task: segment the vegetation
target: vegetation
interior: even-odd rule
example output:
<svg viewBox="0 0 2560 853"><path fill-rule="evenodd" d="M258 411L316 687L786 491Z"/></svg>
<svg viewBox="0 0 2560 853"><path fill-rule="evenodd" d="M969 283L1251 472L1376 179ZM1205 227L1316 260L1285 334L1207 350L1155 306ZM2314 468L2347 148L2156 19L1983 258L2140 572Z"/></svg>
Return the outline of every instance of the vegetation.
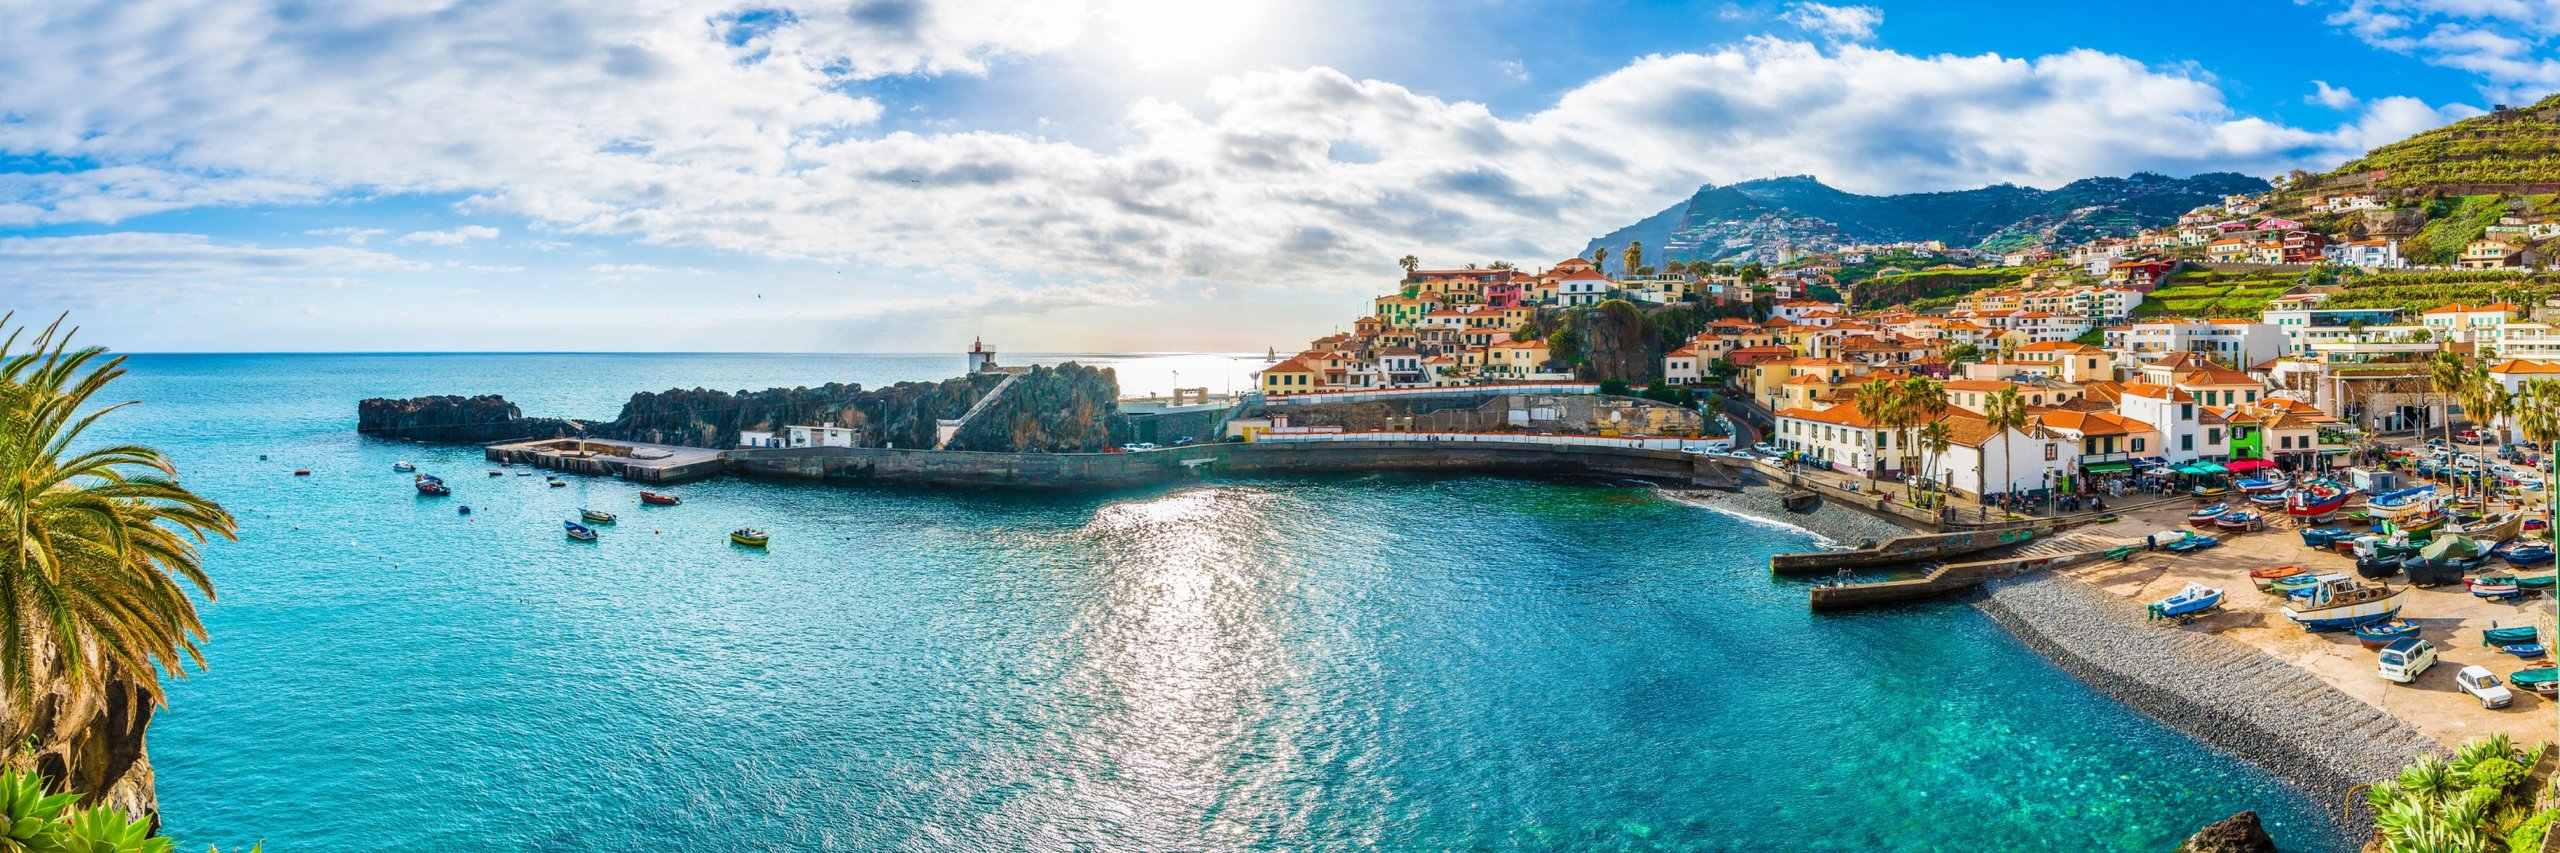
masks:
<svg viewBox="0 0 2560 853"><path fill-rule="evenodd" d="M154 835L149 817L128 816L122 809L104 806L80 809L77 804L83 796L76 792L48 794L43 778L32 772L0 771L0 828L0 849L14 853L166 853L174 847L171 839Z"/></svg>
<svg viewBox="0 0 2560 853"><path fill-rule="evenodd" d="M2515 853L2535 849L2540 837L2525 834L2529 824L2549 825L2552 812L2531 813L2535 791L2521 790L2541 750L2519 751L2505 734L2465 742L2450 761L2433 755L2421 756L2394 778L2370 785L2366 793L2384 849L2393 853Z"/></svg>
<svg viewBox="0 0 2560 853"><path fill-rule="evenodd" d="M118 443L79 451L89 428L123 407L100 396L124 372L121 357L107 358L101 348L72 348L71 333L55 322L18 347L23 330L0 343L0 412L9 428L0 434L0 512L6 512L7 557L0 559L0 691L6 694L8 724L0 730L10 743L34 743L34 753L16 769L33 769L54 789L84 796L110 795L142 759L142 733L161 698L159 675L184 676L184 662L204 663L199 645L206 635L189 592L214 597L196 547L208 536L232 537L236 522L222 507L178 484L173 463L156 449Z"/></svg>
<svg viewBox="0 0 2560 853"><path fill-rule="evenodd" d="M2493 195L2474 195L2442 198L2429 203L2426 210L2428 222L2417 234L2403 241L2401 255L2412 264L2431 266L2449 266L2454 264L2468 245L2484 236L2487 227L2509 212L2504 197Z"/></svg>
<svg viewBox="0 0 2560 853"><path fill-rule="evenodd" d="M1963 269L1933 270L1878 276L1850 287L1858 307L1871 310L1907 303L1915 310L1927 310L1951 305L1966 294L1991 288L2016 285L2031 271L2028 267L1967 270Z"/></svg>
<svg viewBox="0 0 2560 853"><path fill-rule="evenodd" d="M2478 304L2508 301L2520 304L2537 304L2560 293L2560 280L2548 275L2530 275L2507 271L2481 270L2440 270L2432 271L2390 271L2349 278L2346 289L2323 302L2322 308L2400 308L2414 312L2453 303Z"/></svg>
<svg viewBox="0 0 2560 853"><path fill-rule="evenodd" d="M2005 436L2007 431L2023 429L2030 420L2025 401L2012 384L2001 389L1985 399L1983 417L1995 435ZM2010 441L2003 438L1998 441L2002 447L2004 482L2000 484L2002 494L2008 492L2015 479L2015 471L2010 458ZM1988 492L1991 484L1985 483L1982 490Z"/></svg>
<svg viewBox="0 0 2560 853"><path fill-rule="evenodd" d="M2404 140L2378 148L2330 173L2305 183L2313 187L2346 182L2386 189L2420 189L2446 185L2507 185L2560 183L2560 95L2523 109L2494 112L2414 135Z"/></svg>

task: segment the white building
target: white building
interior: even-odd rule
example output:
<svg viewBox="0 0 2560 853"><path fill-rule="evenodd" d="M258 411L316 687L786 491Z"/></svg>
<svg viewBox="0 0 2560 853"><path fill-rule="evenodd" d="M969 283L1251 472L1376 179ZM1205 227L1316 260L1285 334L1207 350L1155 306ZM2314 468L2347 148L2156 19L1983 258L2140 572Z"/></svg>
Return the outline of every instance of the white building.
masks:
<svg viewBox="0 0 2560 853"><path fill-rule="evenodd" d="M2075 457L2061 439L2039 428L1994 430L1982 418L1955 412L1942 421L1950 427L1950 443L1946 454L1924 458L1928 475L1942 486L1977 500L1986 494L2004 494L2045 488L2076 471Z"/></svg>
<svg viewBox="0 0 2560 853"><path fill-rule="evenodd" d="M2322 251L2327 261L2334 264L2369 269L2398 269L2408 266L2399 253L2399 247L2396 241L2381 239L2369 239L2331 244Z"/></svg>
<svg viewBox="0 0 2560 853"><path fill-rule="evenodd" d="M2207 320L2177 319L2134 323L2127 329L2118 355L2120 364L2150 360L2172 352L2194 352L2242 368L2287 354L2292 347L2285 334L2275 325L2240 319L2218 319Z"/></svg>
<svg viewBox="0 0 2560 853"><path fill-rule="evenodd" d="M2130 383L2122 387L2118 411L2126 418L2149 424L2159 433L2162 445L2158 454L2174 464L2198 459L2219 460L2229 457L2227 427L2221 417L2203 409L2192 394L2175 388L2145 383Z"/></svg>
<svg viewBox="0 0 2560 853"><path fill-rule="evenodd" d="M860 437L860 429L828 423L808 426L787 426L780 434L770 431L741 430L739 443L741 447L762 448L855 447Z"/></svg>

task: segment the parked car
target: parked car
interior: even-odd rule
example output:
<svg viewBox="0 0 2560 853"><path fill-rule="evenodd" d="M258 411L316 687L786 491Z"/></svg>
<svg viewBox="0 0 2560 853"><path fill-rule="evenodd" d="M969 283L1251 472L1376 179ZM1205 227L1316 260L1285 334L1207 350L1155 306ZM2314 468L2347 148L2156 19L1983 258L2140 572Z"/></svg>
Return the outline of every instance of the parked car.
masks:
<svg viewBox="0 0 2560 853"><path fill-rule="evenodd" d="M2465 444L2479 444L2487 441L2485 435L2475 428L2461 430L2455 434L2456 441Z"/></svg>
<svg viewBox="0 0 2560 853"><path fill-rule="evenodd" d="M2484 708L2504 708L2512 702L2513 694L2489 669L2471 664L2459 670L2455 679L2457 687L2480 701Z"/></svg>
<svg viewBox="0 0 2560 853"><path fill-rule="evenodd" d="M2437 649L2431 642L2420 638L2404 638L2391 643L2381 651L2378 660L2378 676L2386 680L2404 684L2414 683L2437 659Z"/></svg>
<svg viewBox="0 0 2560 853"><path fill-rule="evenodd" d="M1763 456L1776 457L1781 455L1777 447L1768 442L1760 442L1753 445L1751 449L1756 453Z"/></svg>

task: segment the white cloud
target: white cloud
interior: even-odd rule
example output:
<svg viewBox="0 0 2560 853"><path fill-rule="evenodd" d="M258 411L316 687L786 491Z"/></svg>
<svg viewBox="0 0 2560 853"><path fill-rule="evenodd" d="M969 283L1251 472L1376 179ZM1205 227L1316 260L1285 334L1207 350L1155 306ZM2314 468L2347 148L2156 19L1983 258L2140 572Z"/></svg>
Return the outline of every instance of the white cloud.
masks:
<svg viewBox="0 0 2560 853"><path fill-rule="evenodd" d="M271 247L217 242L205 235L158 232L115 232L102 234L58 237L0 237L0 278L30 289L24 295L86 305L174 295L200 294L254 285L285 283L340 283L362 274L424 270L428 266L376 251L343 246Z"/></svg>
<svg viewBox="0 0 2560 853"><path fill-rule="evenodd" d="M350 226L339 226L334 228L307 230L301 233L311 236L329 236L340 237L347 243L353 245L363 245L373 237L387 233L387 229Z"/></svg>
<svg viewBox="0 0 2560 853"><path fill-rule="evenodd" d="M1856 42L1870 40L1883 19L1882 10L1871 6L1837 6L1810 2L1790 3L1781 19L1811 34L1838 42Z"/></svg>
<svg viewBox="0 0 2560 853"><path fill-rule="evenodd" d="M2343 7L2329 16L2328 21L2378 48L2411 55L2432 64L2469 72L2481 78L2481 92L2495 101L2530 102L2560 89L2560 60L2548 55L2548 49L2560 35L2560 0L2345 0Z"/></svg>
<svg viewBox="0 0 2560 853"><path fill-rule="evenodd" d="M2306 102L2337 109L2348 109L2357 105L2360 101L2350 90L2342 87L2334 87L2324 81L2314 80L2315 92L2305 97Z"/></svg>
<svg viewBox="0 0 2560 853"><path fill-rule="evenodd" d="M396 239L397 243L448 246L460 245L474 239L494 239L502 233L497 229L485 226L469 225L447 230L410 232Z"/></svg>
<svg viewBox="0 0 2560 853"><path fill-rule="evenodd" d="M1516 81L1525 82L1531 80L1532 76L1522 61L1516 60L1508 60L1501 63L1499 67L1505 76Z"/></svg>
<svg viewBox="0 0 2560 853"><path fill-rule="evenodd" d="M470 212L525 216L538 233L633 237L650 243L905 268L928 280L980 265L1056 283L1103 280L1149 292L1185 278L1223 282L1229 291L1372 288L1398 255L1541 263L1710 182L1809 172L1853 192L1947 189L2001 181L2050 186L2097 174L2327 168L2396 133L2455 115L2406 98L2369 102L2350 125L2304 130L2238 114L2202 73L2083 50L2030 58L1914 54L1762 37L1697 53L1647 57L1571 90L1541 111L1513 116L1322 68L1264 70L1215 79L1190 103L1145 98L1127 105L1100 146L988 131L886 132L873 125L883 109L847 83L897 73L981 73L997 57L1052 50L1076 38L1085 16L1068 4L907 1L795 9L797 24L748 25L718 5L677 10L602 1L524 9L460 5L432 15L358 2L324 15L286 14L256 2L147 3L57 3L21 10L10 51L0 51L0 97L16 119L0 123L0 153L39 153L146 172L172 189L111 194L113 205L66 187L0 196L0 220L112 221L129 209L407 193L459 194ZM1793 11L1842 38L1873 31L1873 10L1805 4ZM455 240L498 236L471 225L450 232ZM609 264L596 277L648 274ZM848 304L898 296L850 292Z"/></svg>

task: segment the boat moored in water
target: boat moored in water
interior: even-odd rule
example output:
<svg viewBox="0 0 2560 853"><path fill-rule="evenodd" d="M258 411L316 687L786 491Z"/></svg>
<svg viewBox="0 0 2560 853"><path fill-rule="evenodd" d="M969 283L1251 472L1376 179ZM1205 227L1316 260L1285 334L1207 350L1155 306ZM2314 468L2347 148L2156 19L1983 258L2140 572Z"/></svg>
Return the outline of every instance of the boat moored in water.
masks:
<svg viewBox="0 0 2560 853"><path fill-rule="evenodd" d="M770 536L764 531L750 527L743 527L731 532L730 538L733 543L744 546L760 548L768 546Z"/></svg>
<svg viewBox="0 0 2560 853"><path fill-rule="evenodd" d="M617 520L617 516L609 512L584 508L580 508L580 515L584 521L597 524L614 524Z"/></svg>
<svg viewBox="0 0 2560 853"><path fill-rule="evenodd" d="M450 489L441 479L429 474L419 474L415 479L415 488L422 495L439 497L450 495Z"/></svg>
<svg viewBox="0 0 2560 853"><path fill-rule="evenodd" d="M673 495L651 491L640 491L639 496L641 503L648 505L673 506L681 503L681 499Z"/></svg>
<svg viewBox="0 0 2560 853"><path fill-rule="evenodd" d="M392 469L397 472L414 472L416 469L416 465L405 460L395 461L392 465Z"/></svg>
<svg viewBox="0 0 2560 853"><path fill-rule="evenodd" d="M564 531L569 539L580 541L596 541L597 533L591 528L574 521L563 521Z"/></svg>

